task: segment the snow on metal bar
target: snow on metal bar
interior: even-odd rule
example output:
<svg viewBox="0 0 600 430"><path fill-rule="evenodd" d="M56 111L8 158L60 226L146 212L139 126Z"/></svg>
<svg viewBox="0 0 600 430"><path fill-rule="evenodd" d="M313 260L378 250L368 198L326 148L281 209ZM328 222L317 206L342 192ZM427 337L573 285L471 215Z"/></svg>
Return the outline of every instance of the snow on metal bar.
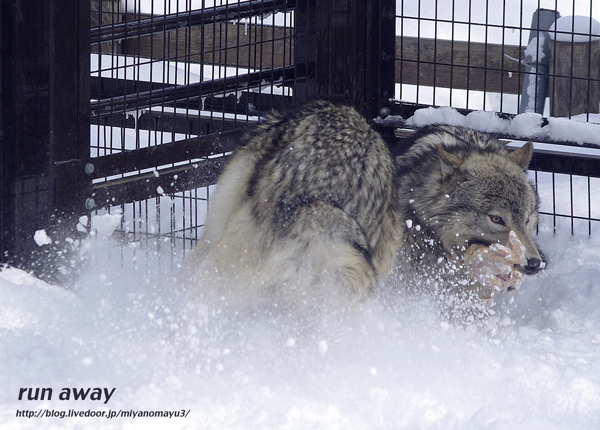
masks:
<svg viewBox="0 0 600 430"><path fill-rule="evenodd" d="M117 40L171 30L191 26L231 21L261 15L275 13L295 7L296 0L254 0L231 5L227 5L170 14L159 17L155 17L91 28L91 43L97 43Z"/></svg>
<svg viewBox="0 0 600 430"><path fill-rule="evenodd" d="M92 115L100 116L109 115L116 111L136 109L162 105L183 99L192 100L200 97L239 90L241 84L246 84L252 87L281 84L292 82L297 76L297 66L288 66L282 68L260 71L242 75L184 85L175 86L100 100L94 103L92 109Z"/></svg>

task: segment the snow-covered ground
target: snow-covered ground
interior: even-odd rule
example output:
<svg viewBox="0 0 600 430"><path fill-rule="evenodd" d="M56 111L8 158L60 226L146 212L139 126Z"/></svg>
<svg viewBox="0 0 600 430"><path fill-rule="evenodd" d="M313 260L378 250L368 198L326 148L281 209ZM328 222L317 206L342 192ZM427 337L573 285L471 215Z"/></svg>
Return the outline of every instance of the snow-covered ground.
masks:
<svg viewBox="0 0 600 430"><path fill-rule="evenodd" d="M15 268L0 271L0 387L0 427L4 429L349 429L597 429L600 422L600 236L553 234L548 226L542 228L538 239L552 260L546 273L526 281L513 300L499 300L491 316L469 323L449 322L440 317L431 298L410 296L401 290L386 300L375 299L349 315L299 316L245 315L229 312L202 318L193 324L180 318L186 301L174 293L167 249L161 256L125 247L108 262L107 252L116 248L101 237L90 240L91 266L70 291L46 284ZM17 417L17 411L182 411L187 412L187 418L31 418ZM63 388L115 390L109 400L58 400ZM21 388L53 388L51 400L18 399Z"/></svg>

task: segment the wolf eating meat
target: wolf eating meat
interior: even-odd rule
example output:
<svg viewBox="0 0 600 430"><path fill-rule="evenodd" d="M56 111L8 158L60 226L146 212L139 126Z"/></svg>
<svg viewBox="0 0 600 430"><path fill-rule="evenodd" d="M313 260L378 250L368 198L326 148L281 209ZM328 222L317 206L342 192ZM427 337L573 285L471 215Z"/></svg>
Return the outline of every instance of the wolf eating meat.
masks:
<svg viewBox="0 0 600 430"><path fill-rule="evenodd" d="M179 277L181 283L205 300L247 306L260 305L326 307L351 307L367 298L391 274L405 284L439 288L442 284L448 291L466 291L478 300L489 300L497 293L519 289L523 274L538 273L544 264L531 234L537 223L538 195L525 176L532 153L531 143L511 152L492 136L461 127L431 126L418 131L406 141L390 149L382 139L354 109L316 100L287 115L273 114L247 134L219 180L211 205L203 237L186 261Z"/></svg>

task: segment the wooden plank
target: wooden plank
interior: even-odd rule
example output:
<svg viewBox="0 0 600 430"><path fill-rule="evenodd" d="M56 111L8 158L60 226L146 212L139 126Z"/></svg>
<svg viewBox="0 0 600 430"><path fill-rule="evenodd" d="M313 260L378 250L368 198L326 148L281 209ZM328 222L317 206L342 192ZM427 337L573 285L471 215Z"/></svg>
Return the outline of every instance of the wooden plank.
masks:
<svg viewBox="0 0 600 430"><path fill-rule="evenodd" d="M144 200L161 196L157 191L158 187L162 188L164 194L171 194L204 187L215 184L230 156L226 156L218 158L209 159L198 162L163 170L158 177L151 172L95 185L92 195L96 208L107 207Z"/></svg>
<svg viewBox="0 0 600 430"><path fill-rule="evenodd" d="M525 47L397 36L396 41L395 83L495 92L509 94L520 94L525 68L507 56L522 60ZM139 38L135 44L128 44L131 53L150 58L175 60L240 67L259 68L275 68L293 64L293 29L268 26L225 24L220 23L185 29L180 29Z"/></svg>
<svg viewBox="0 0 600 430"><path fill-rule="evenodd" d="M445 40L408 37L396 37L396 74L395 79L397 83L494 92L506 94L520 94L522 89L523 73L525 69L517 61L510 60L507 56L520 60L524 58L523 52L525 47Z"/></svg>
<svg viewBox="0 0 600 430"><path fill-rule="evenodd" d="M87 164L93 166L89 174L89 178L96 179L151 168L161 165L179 163L187 160L206 157L217 154L233 151L243 132L242 128L231 130L165 144L148 147L95 158L90 158L76 161L83 167Z"/></svg>
<svg viewBox="0 0 600 430"><path fill-rule="evenodd" d="M580 114L589 113L598 113L600 101L600 44L597 40L590 43L586 42L551 42L550 50L552 54L551 69L551 79L549 92L552 99L551 108L551 117L569 117Z"/></svg>
<svg viewBox="0 0 600 430"><path fill-rule="evenodd" d="M128 44L129 53L149 58L166 59L199 63L254 68L252 69L277 68L293 65L293 29L270 26L217 23L196 27L179 29L142 37L133 44Z"/></svg>

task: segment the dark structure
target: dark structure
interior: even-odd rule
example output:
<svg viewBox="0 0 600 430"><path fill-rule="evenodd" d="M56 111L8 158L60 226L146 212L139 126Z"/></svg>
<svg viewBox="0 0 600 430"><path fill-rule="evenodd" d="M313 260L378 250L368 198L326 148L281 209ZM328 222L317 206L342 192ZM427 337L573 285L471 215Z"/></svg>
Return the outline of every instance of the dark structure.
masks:
<svg viewBox="0 0 600 430"><path fill-rule="evenodd" d="M86 212L72 196L86 194L91 186L83 171L71 168L69 161L89 157L89 59L86 53L89 49L90 2L52 0L44 2L26 1L3 1L0 7L0 32L1 44L0 67L2 90L0 97L2 112L0 119L1 204L0 213L2 260L36 271L43 276L54 277L59 267L70 264L63 250L64 240L58 240L50 246L38 247L34 240L34 232L44 229L48 232L60 232L64 223L73 215ZM59 236L66 238L66 232L61 232Z"/></svg>

